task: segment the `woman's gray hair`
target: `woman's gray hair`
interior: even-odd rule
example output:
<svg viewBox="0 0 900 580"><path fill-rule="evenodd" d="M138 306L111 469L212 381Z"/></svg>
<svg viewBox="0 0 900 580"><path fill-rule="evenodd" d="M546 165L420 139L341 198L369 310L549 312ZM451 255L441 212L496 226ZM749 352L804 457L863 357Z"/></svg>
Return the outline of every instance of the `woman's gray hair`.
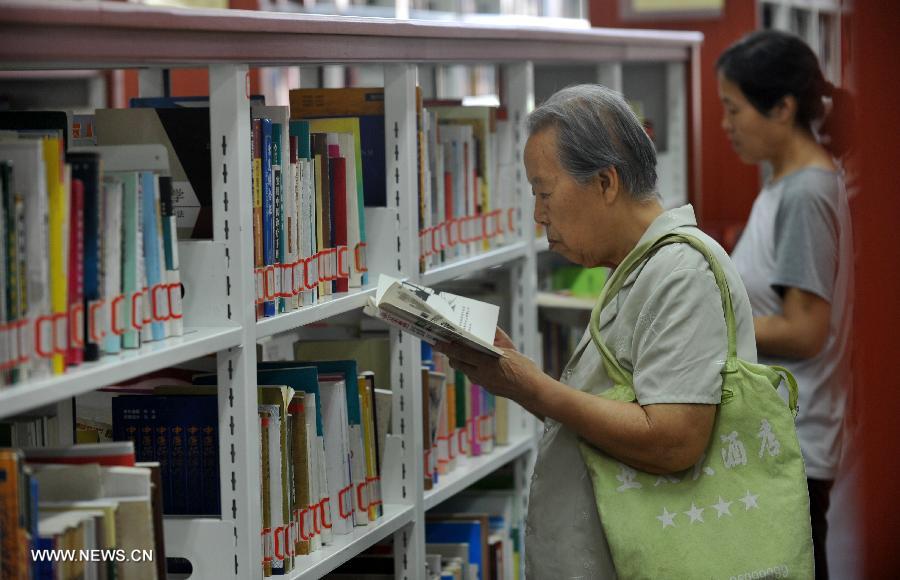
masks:
<svg viewBox="0 0 900 580"><path fill-rule="evenodd" d="M533 111L526 120L529 136L551 127L557 129L557 147L561 166L577 181L585 185L599 172L612 166L616 169L625 191L635 200L642 201L656 196L656 150L635 114L619 93L601 85L583 84L568 87L557 92Z"/></svg>

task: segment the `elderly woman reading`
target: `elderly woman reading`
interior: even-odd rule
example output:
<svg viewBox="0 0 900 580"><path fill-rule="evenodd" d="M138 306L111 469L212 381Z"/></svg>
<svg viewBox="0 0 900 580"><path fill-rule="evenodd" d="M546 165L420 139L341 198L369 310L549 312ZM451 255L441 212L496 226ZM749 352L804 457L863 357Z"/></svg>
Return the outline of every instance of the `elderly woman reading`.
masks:
<svg viewBox="0 0 900 580"><path fill-rule="evenodd" d="M728 346L721 294L705 257L686 244L669 244L658 250L627 277L620 291L599 316L599 329L604 341L623 367L632 373L637 402L627 403L595 396L613 385L587 330L558 382L516 350L507 336L498 328L495 344L505 349L506 357L496 360L449 344L438 347L451 357L451 364L497 395L512 399L545 421L532 480L526 526L526 569L529 579L613 578L617 575L596 507L591 481L578 446L579 438L625 465L652 474L668 475L691 467L700 460L709 442L722 392L722 372ZM551 250L585 267L618 266L635 247L668 232L685 233L700 239L718 260L729 285L735 318L738 358L756 362L753 321L745 288L723 248L698 229L691 205L665 211L657 194L656 149L633 112L618 93L597 85L579 85L559 91L530 114L524 164L535 198L534 219L545 227Z"/></svg>

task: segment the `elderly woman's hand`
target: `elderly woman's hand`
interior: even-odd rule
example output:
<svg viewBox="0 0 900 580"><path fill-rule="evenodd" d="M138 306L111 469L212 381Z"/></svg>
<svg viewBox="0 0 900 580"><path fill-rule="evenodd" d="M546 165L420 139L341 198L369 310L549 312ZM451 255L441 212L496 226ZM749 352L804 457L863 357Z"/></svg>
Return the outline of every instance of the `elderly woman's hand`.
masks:
<svg viewBox="0 0 900 580"><path fill-rule="evenodd" d="M450 358L450 364L453 368L461 371L474 383L482 386L493 394L511 399L526 405L533 395L533 389L536 383L533 378L543 374L534 362L516 350L512 340L498 327L493 344L503 350L503 357L497 358L458 345L447 343L437 343L434 349L445 354Z"/></svg>

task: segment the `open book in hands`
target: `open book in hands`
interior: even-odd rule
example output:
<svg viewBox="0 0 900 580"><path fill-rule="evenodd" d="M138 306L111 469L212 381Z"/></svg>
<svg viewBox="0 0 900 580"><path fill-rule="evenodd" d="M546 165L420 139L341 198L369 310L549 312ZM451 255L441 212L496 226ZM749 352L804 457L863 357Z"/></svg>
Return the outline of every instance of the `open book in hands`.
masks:
<svg viewBox="0 0 900 580"><path fill-rule="evenodd" d="M503 356L503 351L493 345L499 312L499 306L439 291L381 274L379 278L375 297L369 297L364 313L382 320L431 344L438 341L458 344L498 358Z"/></svg>

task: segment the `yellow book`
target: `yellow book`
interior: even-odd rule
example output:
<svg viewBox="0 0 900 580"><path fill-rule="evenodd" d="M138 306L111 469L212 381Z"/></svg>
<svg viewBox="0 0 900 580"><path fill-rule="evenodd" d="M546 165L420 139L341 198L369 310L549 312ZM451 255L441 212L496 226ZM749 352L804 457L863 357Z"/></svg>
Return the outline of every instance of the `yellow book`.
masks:
<svg viewBox="0 0 900 580"><path fill-rule="evenodd" d="M285 573L292 570L294 548L293 544L291 520L292 516L291 491L294 482L290 476L289 462L291 458L288 452L288 410L294 395L294 389L281 385L259 385L258 392L258 400L260 405L270 405L277 406L280 417L279 430L281 458L281 497L282 509L281 526L272 530L274 544L281 547L275 557L283 556L283 564ZM273 524L277 518L272 518Z"/></svg>
<svg viewBox="0 0 900 580"><path fill-rule="evenodd" d="M260 480L261 486L262 528L261 533L263 541L263 577L271 577L274 546L272 539L271 520L270 484L269 467L269 414L259 409L260 430L261 476Z"/></svg>
<svg viewBox="0 0 900 580"><path fill-rule="evenodd" d="M312 521L308 511L308 506L312 503L309 473L309 441L306 426L305 392L295 391L289 407L291 426L291 451L293 467L292 475L294 492L294 499L292 507L292 519L297 530L297 534L295 538L295 551L297 555L308 555L312 549L310 539L312 531L307 523Z"/></svg>
<svg viewBox="0 0 900 580"><path fill-rule="evenodd" d="M254 120L252 134L252 187L254 267L258 269L264 267L263 246L262 186L262 138L259 120ZM263 315L263 306L261 300L264 294L264 274L257 272L255 276L256 284L256 316L260 319Z"/></svg>
<svg viewBox="0 0 900 580"><path fill-rule="evenodd" d="M456 388L455 383L448 381L446 384L446 405L448 430L449 462L447 466L447 472L451 471L455 468L457 455L459 450L458 445L458 438L456 424L456 415L457 411L456 406Z"/></svg>
<svg viewBox="0 0 900 580"><path fill-rule="evenodd" d="M68 306L67 269L68 224L69 218L68 193L65 187L65 167L63 159L63 143L60 137L48 137L43 140L43 148L49 204L49 262L51 309L54 316L61 316L64 321ZM62 374L65 370L65 352L52 355L52 368L54 374Z"/></svg>
<svg viewBox="0 0 900 580"><path fill-rule="evenodd" d="M379 499L376 492L377 464L376 460L372 394L369 389L368 381L365 375L359 375L358 380L358 390L362 405L363 437L364 441L366 481L369 494L368 517L369 521L375 521L379 515Z"/></svg>
<svg viewBox="0 0 900 580"><path fill-rule="evenodd" d="M362 209L364 205L364 200L362 154L359 117L344 117L338 118L308 119L310 133L334 133L348 136L348 141L352 142L353 151L348 151L341 140L341 156L348 159L346 188L347 192L346 208L347 214L347 238L348 256L352 256L357 244L364 240ZM361 286L362 272L356 268L356 260L350 260L350 273L349 286L354 289Z"/></svg>

